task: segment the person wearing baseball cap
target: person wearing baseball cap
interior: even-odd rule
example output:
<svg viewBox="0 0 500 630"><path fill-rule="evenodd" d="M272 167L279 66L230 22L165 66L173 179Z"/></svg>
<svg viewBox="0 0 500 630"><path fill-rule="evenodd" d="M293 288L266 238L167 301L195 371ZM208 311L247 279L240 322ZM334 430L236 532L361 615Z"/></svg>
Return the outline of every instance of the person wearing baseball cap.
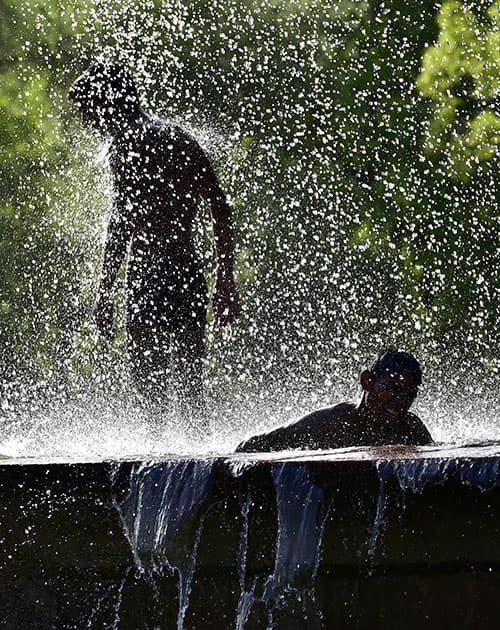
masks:
<svg viewBox="0 0 500 630"><path fill-rule="evenodd" d="M301 449L321 449L344 448L355 446L410 445L425 445L433 443L432 437L422 421L410 410L422 381L422 370L416 358L408 352L387 348L377 353L370 366L360 373L361 397L357 403L346 402L315 411L291 424L251 438L241 443L237 448L237 452L256 452Z"/></svg>

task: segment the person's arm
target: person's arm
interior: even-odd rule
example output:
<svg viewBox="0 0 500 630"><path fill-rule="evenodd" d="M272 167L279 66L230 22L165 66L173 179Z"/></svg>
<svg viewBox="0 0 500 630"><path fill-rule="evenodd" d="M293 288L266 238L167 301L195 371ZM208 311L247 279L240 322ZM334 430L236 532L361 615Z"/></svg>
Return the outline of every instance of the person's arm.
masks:
<svg viewBox="0 0 500 630"><path fill-rule="evenodd" d="M217 260L217 274L214 298L214 308L217 319L221 324L230 323L236 319L240 313L239 295L234 280L234 236L232 222L232 210L228 203L209 160L203 155L201 159L200 169L202 174L202 182L200 190L201 196L208 201L213 221L213 230Z"/></svg>
<svg viewBox="0 0 500 630"><path fill-rule="evenodd" d="M98 285L96 302L93 317L100 334L106 338L112 338L114 334L113 315L113 295L112 290L117 275L126 254L131 238L134 226L131 213L122 197L118 195L115 201L108 225L100 280Z"/></svg>
<svg viewBox="0 0 500 630"><path fill-rule="evenodd" d="M235 452L266 452L286 450L312 450L320 448L335 448L335 444L329 444L329 432L332 419L332 408L325 408L313 412L290 424L280 427L269 432L253 436L238 445Z"/></svg>
<svg viewBox="0 0 500 630"><path fill-rule="evenodd" d="M294 431L289 427L279 427L273 431L253 436L239 444L234 452L269 452L285 450L290 450L298 447L293 439L293 435L289 435Z"/></svg>

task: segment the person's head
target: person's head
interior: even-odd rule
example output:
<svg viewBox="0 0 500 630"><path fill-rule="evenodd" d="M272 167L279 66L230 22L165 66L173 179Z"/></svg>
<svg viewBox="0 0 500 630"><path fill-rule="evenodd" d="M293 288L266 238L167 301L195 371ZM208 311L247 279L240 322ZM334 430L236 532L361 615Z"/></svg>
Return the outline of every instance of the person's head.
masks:
<svg viewBox="0 0 500 630"><path fill-rule="evenodd" d="M73 84L68 92L68 98L81 112L83 125L103 133L111 132L136 114L139 109L139 101L136 86L130 74L120 64L99 62L91 65Z"/></svg>
<svg viewBox="0 0 500 630"><path fill-rule="evenodd" d="M364 409L377 419L384 420L396 419L406 415L418 393L418 388L422 382L422 370L416 358L409 353L393 349L388 349L378 352L369 368L364 370L359 377L363 391L362 405Z"/></svg>

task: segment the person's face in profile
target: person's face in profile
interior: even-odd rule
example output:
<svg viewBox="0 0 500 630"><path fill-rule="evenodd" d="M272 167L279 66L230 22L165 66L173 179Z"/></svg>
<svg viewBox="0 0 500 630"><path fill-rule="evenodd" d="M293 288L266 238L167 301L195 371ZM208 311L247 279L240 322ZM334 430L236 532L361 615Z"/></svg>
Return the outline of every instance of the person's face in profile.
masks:
<svg viewBox="0 0 500 630"><path fill-rule="evenodd" d="M386 420L396 419L402 417L408 412L418 393L418 382L413 374L406 372L400 373L396 372L387 371L382 374L374 377L370 375L362 384L365 394L365 405L376 418Z"/></svg>

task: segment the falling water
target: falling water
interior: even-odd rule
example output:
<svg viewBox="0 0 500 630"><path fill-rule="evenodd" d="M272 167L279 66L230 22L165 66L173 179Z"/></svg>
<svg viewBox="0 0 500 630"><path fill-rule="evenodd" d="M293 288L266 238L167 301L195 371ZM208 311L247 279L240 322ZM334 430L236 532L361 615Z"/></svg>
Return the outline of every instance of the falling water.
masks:
<svg viewBox="0 0 500 630"><path fill-rule="evenodd" d="M257 578L254 579L250 589L246 591L245 584L247 557L248 534L249 520L249 512L252 500L250 495L248 494L241 498L241 511L243 519L237 561L240 592L236 614L236 630L244 630L245 625L251 610L255 597L255 591Z"/></svg>
<svg viewBox="0 0 500 630"><path fill-rule="evenodd" d="M324 495L324 491L310 480L310 468L305 464L294 465L278 464L273 466L272 473L276 491L278 510L278 536L276 551L275 569L266 586L265 598L277 600L284 589L301 583L304 579L313 581L318 567L324 526L332 504Z"/></svg>
<svg viewBox="0 0 500 630"><path fill-rule="evenodd" d="M128 491L122 499L115 498L114 505L119 512L125 534L129 542L136 567L154 583L155 573L165 569L178 574L179 604L177 626L179 630L183 630L185 613L188 609L191 583L195 568L197 551L203 526L203 509L213 486L213 463L201 460L161 463L133 464L130 470ZM121 475L121 465L113 468L112 480L116 481Z"/></svg>
<svg viewBox="0 0 500 630"><path fill-rule="evenodd" d="M257 579L254 579L251 589L245 592L246 545L248 537L248 524L249 498L245 497L242 503L243 525L239 557L239 569L241 591L236 624L237 629L244 628L254 602L257 598L264 603L268 611L268 620L269 628L274 627L275 617L280 618L283 614L292 616L302 615L306 623L314 624L317 616L321 614L315 607L314 583L320 559L322 538L326 521L332 505L332 499L325 496L324 491L311 481L308 464L289 464L272 464L272 475L276 493L278 516L274 569L263 585L261 597L256 595Z"/></svg>
<svg viewBox="0 0 500 630"><path fill-rule="evenodd" d="M465 457L454 459L417 459L408 461L402 460L384 460L377 462L377 470L382 484L392 478L396 479L402 491L410 491L414 493L422 493L427 484L442 484L451 476L457 477L464 483L478 488L482 491L489 491L498 485L500 477L500 464L497 457L492 457L481 459L470 459Z"/></svg>
<svg viewBox="0 0 500 630"><path fill-rule="evenodd" d="M427 486L435 484L444 485L449 478L456 478L463 484L477 488L482 492L489 492L500 485L500 463L497 457L492 456L481 458L470 458L463 456L455 458L411 459L384 459L376 461L375 465L379 478L379 490L375 513L367 550L369 571L374 567L377 548L385 523L385 516L389 500L387 488L390 480L396 480L401 492L422 493Z"/></svg>

